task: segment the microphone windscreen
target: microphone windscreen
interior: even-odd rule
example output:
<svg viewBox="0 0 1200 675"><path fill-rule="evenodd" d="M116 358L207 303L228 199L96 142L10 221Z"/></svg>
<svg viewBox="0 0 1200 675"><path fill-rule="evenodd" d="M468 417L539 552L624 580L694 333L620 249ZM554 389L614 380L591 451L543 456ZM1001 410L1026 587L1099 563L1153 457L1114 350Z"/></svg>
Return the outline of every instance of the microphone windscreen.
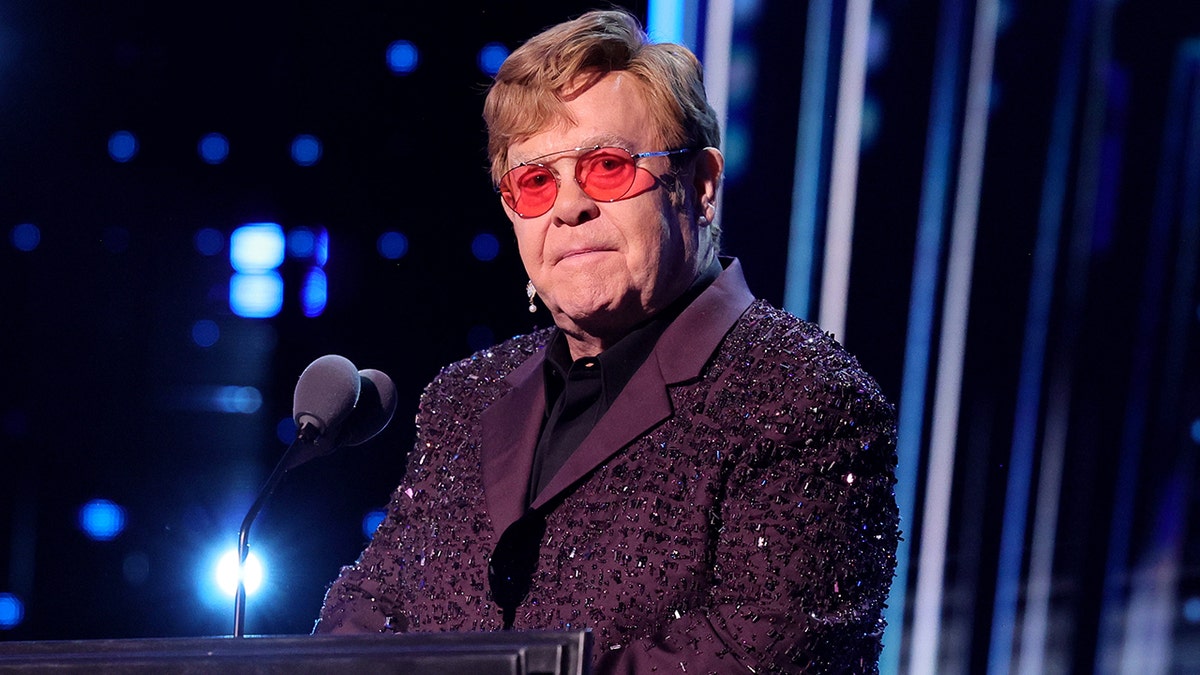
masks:
<svg viewBox="0 0 1200 675"><path fill-rule="evenodd" d="M372 438L384 429L391 420L397 405L397 391L392 379L379 370L366 369L357 372L360 377L360 394L354 410L343 426L343 435L341 441L348 446L358 445Z"/></svg>
<svg viewBox="0 0 1200 675"><path fill-rule="evenodd" d="M293 408L293 418L299 430L303 430L306 424L311 425L318 436L324 436L334 431L353 411L360 395L361 379L357 369L351 361L339 355L325 355L313 361L301 374L294 391Z"/></svg>

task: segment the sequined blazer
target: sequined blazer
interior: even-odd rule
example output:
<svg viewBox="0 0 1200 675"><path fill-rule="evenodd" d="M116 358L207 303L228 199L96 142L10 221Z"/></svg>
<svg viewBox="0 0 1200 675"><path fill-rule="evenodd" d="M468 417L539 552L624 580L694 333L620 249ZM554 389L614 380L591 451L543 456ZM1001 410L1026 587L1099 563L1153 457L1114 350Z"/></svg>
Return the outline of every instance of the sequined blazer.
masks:
<svg viewBox="0 0 1200 675"><path fill-rule="evenodd" d="M883 624L881 614L894 571L898 516L894 497L895 413L874 382L842 347L816 327L753 298L736 260L674 321L604 417L531 506L548 510L532 586L514 621L516 629L592 629L597 672L876 672ZM416 447L383 522L356 564L345 567L328 592L315 632L488 631L501 628L501 613L490 595L487 565L499 535L523 514L535 445L545 410L543 356L553 328L510 340L446 367L427 388L418 407Z"/></svg>

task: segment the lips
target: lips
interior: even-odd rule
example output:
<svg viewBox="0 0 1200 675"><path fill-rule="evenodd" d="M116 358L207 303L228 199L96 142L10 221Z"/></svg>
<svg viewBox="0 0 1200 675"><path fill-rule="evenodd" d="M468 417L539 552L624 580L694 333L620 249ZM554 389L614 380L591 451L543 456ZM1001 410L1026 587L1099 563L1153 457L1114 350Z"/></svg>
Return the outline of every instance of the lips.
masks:
<svg viewBox="0 0 1200 675"><path fill-rule="evenodd" d="M595 246L597 247L583 247L572 249L562 254L558 258L559 262L594 253L609 252L613 250L608 248L601 247Z"/></svg>

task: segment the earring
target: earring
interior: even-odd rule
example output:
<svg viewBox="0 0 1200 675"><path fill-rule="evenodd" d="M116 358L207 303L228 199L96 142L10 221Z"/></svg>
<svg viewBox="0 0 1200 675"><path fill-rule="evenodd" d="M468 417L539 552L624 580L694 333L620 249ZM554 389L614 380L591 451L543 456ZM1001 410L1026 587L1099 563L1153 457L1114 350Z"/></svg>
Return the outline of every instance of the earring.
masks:
<svg viewBox="0 0 1200 675"><path fill-rule="evenodd" d="M526 287L526 293L529 303L528 310L531 313L537 312L537 308L534 302L537 292L532 280L528 280Z"/></svg>
<svg viewBox="0 0 1200 675"><path fill-rule="evenodd" d="M706 227L709 223L708 218L702 215L697 218L697 223L699 227Z"/></svg>

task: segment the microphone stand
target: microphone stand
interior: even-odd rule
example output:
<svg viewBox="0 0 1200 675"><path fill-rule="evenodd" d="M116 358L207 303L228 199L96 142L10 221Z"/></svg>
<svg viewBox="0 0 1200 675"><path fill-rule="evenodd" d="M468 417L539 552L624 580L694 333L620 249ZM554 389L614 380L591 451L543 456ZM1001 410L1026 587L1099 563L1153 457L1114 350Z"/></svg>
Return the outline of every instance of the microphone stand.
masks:
<svg viewBox="0 0 1200 675"><path fill-rule="evenodd" d="M308 446L320 437L320 432L315 425L305 422L298 430L296 439L285 452L277 464L246 515L239 530L238 553L238 581L235 597L234 638L244 638L246 597L245 580L245 566L249 551L248 538L250 527L285 473L290 469L302 462L292 462L296 448Z"/></svg>

